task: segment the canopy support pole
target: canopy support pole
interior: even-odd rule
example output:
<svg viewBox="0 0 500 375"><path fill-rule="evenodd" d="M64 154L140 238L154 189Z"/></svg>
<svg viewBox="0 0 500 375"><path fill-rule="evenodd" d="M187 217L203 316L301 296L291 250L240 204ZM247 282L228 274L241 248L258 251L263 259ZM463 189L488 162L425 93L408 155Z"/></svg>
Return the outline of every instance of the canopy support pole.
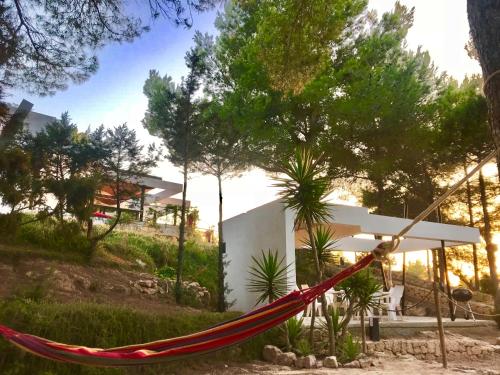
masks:
<svg viewBox="0 0 500 375"><path fill-rule="evenodd" d="M447 360L446 345L443 325L440 307L439 293L438 288L438 269L437 258L438 254L436 249L432 249L433 271L433 290L437 321L441 352L443 368L447 368Z"/></svg>

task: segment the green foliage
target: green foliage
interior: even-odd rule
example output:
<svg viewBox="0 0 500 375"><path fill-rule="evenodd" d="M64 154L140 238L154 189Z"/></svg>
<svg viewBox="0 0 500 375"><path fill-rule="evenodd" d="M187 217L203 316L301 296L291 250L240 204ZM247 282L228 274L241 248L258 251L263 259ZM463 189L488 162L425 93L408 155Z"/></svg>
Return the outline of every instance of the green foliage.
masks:
<svg viewBox="0 0 500 375"><path fill-rule="evenodd" d="M356 339L349 333L345 336L344 340L338 343L339 347L338 351L339 353L339 361L342 363L349 363L357 358L361 351L361 346L360 342Z"/></svg>
<svg viewBox="0 0 500 375"><path fill-rule="evenodd" d="M337 308L333 309L329 309L328 313L331 318L332 325L333 331L335 337L338 337L341 332L343 320L340 310ZM325 319L320 322L320 326L323 331L326 332L328 331L328 326Z"/></svg>
<svg viewBox="0 0 500 375"><path fill-rule="evenodd" d="M90 250L90 244L87 238L84 236L78 223L74 222L60 222L50 218L45 220L32 222L24 225L19 226L13 243L30 245L57 252L76 253L82 255L88 254Z"/></svg>
<svg viewBox="0 0 500 375"><path fill-rule="evenodd" d="M148 22L144 22L145 18L152 19L164 17L179 25L189 27L193 24L192 12L210 10L218 1L212 0L154 0L147 2L144 8L130 8L123 1L110 0L94 3L90 3L85 0L74 0L69 3L61 0L44 3L37 1L20 2L12 0L2 1L0 8L0 19L3 26L2 41L2 54L0 62L0 82L8 87L19 87L40 95L49 95L66 88L68 82L79 83L88 79L98 69L97 50L107 44L114 42L131 42L149 29ZM137 13L149 14L142 19Z"/></svg>
<svg viewBox="0 0 500 375"><path fill-rule="evenodd" d="M264 302L271 302L285 295L287 290L287 275L291 265L286 265L284 262L285 258L283 257L279 260L277 251L273 252L269 249L266 255L262 249L262 256L259 258L252 256L253 264L249 269L250 279L247 285L249 291L258 294L256 304Z"/></svg>
<svg viewBox="0 0 500 375"><path fill-rule="evenodd" d="M354 312L364 312L366 316L368 310L379 307L377 301L374 297L374 294L380 291L382 287L378 282L369 269L364 269L351 276L339 284L339 288L345 291L345 297L349 302Z"/></svg>
<svg viewBox="0 0 500 375"><path fill-rule="evenodd" d="M129 212L125 211L123 211L120 216L119 223L122 224L129 224L134 222L135 220L136 222L136 216L133 214ZM110 222L111 225L113 219L108 219Z"/></svg>
<svg viewBox="0 0 500 375"><path fill-rule="evenodd" d="M298 354L302 356L306 356L310 354L312 354L312 349L310 344L308 340L304 339L300 339L296 344L296 350Z"/></svg>
<svg viewBox="0 0 500 375"><path fill-rule="evenodd" d="M61 342L78 344L94 347L111 347L151 341L193 333L237 316L237 313L183 313L175 312L171 314L149 312L145 313L118 307L88 303L75 303L67 304L36 302L29 300L0 301L0 322L15 329ZM265 344L276 343L276 331L270 331L241 345L239 350L231 348L210 355L158 366L136 367L126 370L111 368L107 369L66 364L40 358L22 351L4 340L0 340L0 362L3 374L40 374L49 373L61 375L83 374L87 375L104 374L127 374L132 375L165 373L190 373L189 368L197 363L205 363L211 360L239 360L259 358Z"/></svg>
<svg viewBox="0 0 500 375"><path fill-rule="evenodd" d="M176 274L176 272L175 268L168 266L163 266L162 268L158 269L155 273L157 276L166 279L171 279L175 278Z"/></svg>
<svg viewBox="0 0 500 375"><path fill-rule="evenodd" d="M316 158L311 150L305 147L298 147L291 159L283 161L282 165L279 171L287 177L280 177L275 179L278 181L275 186L281 189L279 195L284 200L286 207L293 209L296 213L295 222L296 227L309 221L309 224L323 222L329 217L329 210L328 205L324 200L331 190L331 179L324 174L325 169L321 164L321 158Z"/></svg>
<svg viewBox="0 0 500 375"><path fill-rule="evenodd" d="M334 257L332 253L332 249L334 248L335 242L333 238L334 234L329 227L323 226L318 226L314 229L313 238L314 246L317 252L320 266L323 270L328 265L334 261ZM310 250L313 248L311 241L308 237L303 244ZM311 250L308 253L308 258L312 266L314 263L314 258Z"/></svg>
<svg viewBox="0 0 500 375"><path fill-rule="evenodd" d="M406 267L408 273L413 275L422 279L425 279L427 276L427 267L423 263L421 260L418 259L414 262L409 262Z"/></svg>
<svg viewBox="0 0 500 375"><path fill-rule="evenodd" d="M285 322L286 327L285 334L289 335L288 336L288 341L292 348L297 348L299 340L301 339L304 333L303 324L303 318L297 319L296 317L292 317Z"/></svg>

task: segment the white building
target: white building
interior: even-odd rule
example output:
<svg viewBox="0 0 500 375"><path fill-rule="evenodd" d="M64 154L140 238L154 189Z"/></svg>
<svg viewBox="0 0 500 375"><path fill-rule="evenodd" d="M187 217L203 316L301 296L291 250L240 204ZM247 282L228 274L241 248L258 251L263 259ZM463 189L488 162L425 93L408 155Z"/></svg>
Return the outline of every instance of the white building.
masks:
<svg viewBox="0 0 500 375"><path fill-rule="evenodd" d="M236 302L231 309L239 311L249 311L255 307L256 295L248 291L249 267L252 263L252 256L259 258L262 250L278 251L279 258L284 257L285 262L292 265L288 277L288 287L290 291L296 288L295 259L295 249L301 247L306 234L304 229L294 230L295 213L291 210L286 209L281 201L277 200L226 220L223 223L224 236L228 264L226 268L227 275L226 279L230 292L226 300ZM332 204L330 209L331 221L328 225L334 232L338 251L371 252L382 240L362 238L359 236L393 236L410 223L409 219L370 214L367 208ZM397 252L406 252L437 248L441 247L441 241L445 241L445 247L451 247L480 242L480 236L478 228L428 222L423 221L414 226L407 234L401 242Z"/></svg>

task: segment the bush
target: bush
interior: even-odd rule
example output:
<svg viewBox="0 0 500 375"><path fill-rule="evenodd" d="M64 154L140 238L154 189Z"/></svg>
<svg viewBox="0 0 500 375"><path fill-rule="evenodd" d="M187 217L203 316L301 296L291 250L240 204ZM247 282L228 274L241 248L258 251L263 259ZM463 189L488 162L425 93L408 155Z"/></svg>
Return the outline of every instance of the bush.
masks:
<svg viewBox="0 0 500 375"><path fill-rule="evenodd" d="M353 337L350 333L347 333L343 340L337 344L339 344L338 352L340 353L339 359L341 363L348 363L356 359L360 353L361 349L361 345L359 341Z"/></svg>
<svg viewBox="0 0 500 375"><path fill-rule="evenodd" d="M13 300L0 302L0 321L17 330L48 338L59 342L79 344L94 347L111 347L151 341L170 337L174 337L201 330L218 323L235 317L237 313L178 313L174 315L154 313L144 313L120 308L88 303L56 304L38 303ZM273 339L277 336L273 330L252 339L236 348L230 348L208 355L197 357L184 361L178 361L157 366L122 369L105 369L80 366L49 361L24 352L6 341L0 339L0 366L3 374L56 374L60 375L129 374L188 373L187 367L213 360L241 360L259 358L265 344L273 343Z"/></svg>
<svg viewBox="0 0 500 375"><path fill-rule="evenodd" d="M82 231L78 223L72 221L68 222L59 222L51 218L42 221L38 221L19 226L15 238L15 242L19 244L26 244L58 252L76 252L82 254L89 254L90 250L90 243Z"/></svg>

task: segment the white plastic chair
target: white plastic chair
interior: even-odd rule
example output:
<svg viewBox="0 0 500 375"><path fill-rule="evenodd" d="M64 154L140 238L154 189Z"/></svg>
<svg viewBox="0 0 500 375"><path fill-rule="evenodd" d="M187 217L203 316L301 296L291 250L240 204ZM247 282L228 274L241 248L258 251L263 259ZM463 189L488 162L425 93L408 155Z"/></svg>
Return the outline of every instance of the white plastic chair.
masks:
<svg viewBox="0 0 500 375"><path fill-rule="evenodd" d="M396 285L389 290L389 296L385 297L383 301L381 301L381 309L387 311L387 315L389 320L396 320L398 312L402 320L402 310L400 305L401 301L404 291L404 286L400 285Z"/></svg>

